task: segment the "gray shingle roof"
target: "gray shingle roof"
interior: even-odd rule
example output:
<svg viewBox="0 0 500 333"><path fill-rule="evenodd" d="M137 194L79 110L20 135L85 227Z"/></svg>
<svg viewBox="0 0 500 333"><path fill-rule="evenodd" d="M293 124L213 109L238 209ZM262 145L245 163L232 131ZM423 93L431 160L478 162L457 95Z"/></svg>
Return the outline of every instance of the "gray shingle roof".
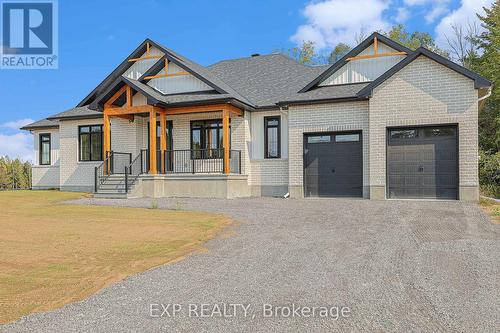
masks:
<svg viewBox="0 0 500 333"><path fill-rule="evenodd" d="M100 100L104 100L120 86L127 83L147 96L148 102L157 105L179 105L211 103L236 100L250 108L274 108L279 105L295 103L308 103L359 98L366 99L374 87L417 56L423 54L474 80L477 87L484 87L492 85L489 81L425 49L420 49L413 52L379 34L374 33L344 57L332 65L312 67L303 65L288 57L281 54L275 54L220 61L212 65L205 67L159 44L147 39L75 108L56 114L45 119L23 127L23 129L58 126L55 120L74 119L86 119L102 117L102 113L94 110ZM121 76L130 65L128 59L143 53L147 43L153 44L165 53L165 57L179 65L214 88L214 92L206 92L170 95L164 95L140 80L132 80ZM367 46L375 36L388 45L398 50L403 50L408 53L408 57L372 83L363 83L318 87L318 83L344 64L349 56L358 53ZM157 70L155 66L149 70Z"/></svg>
<svg viewBox="0 0 500 333"><path fill-rule="evenodd" d="M59 122L54 120L43 119L41 120L40 120L24 126L19 129L24 130L29 130L45 128L55 128L59 127Z"/></svg>
<svg viewBox="0 0 500 333"><path fill-rule="evenodd" d="M58 113L47 118L47 119L51 120L78 119L89 119L103 117L103 116L102 112L97 111L89 109L87 105L82 107L76 107L72 109L67 110L63 112Z"/></svg>
<svg viewBox="0 0 500 333"><path fill-rule="evenodd" d="M308 103L314 101L326 101L346 99L354 99L359 97L357 93L370 84L368 81L367 83L347 84L343 85L329 86L324 86L302 93L293 93L288 95L284 97L280 104L286 104L294 102L301 102Z"/></svg>
<svg viewBox="0 0 500 333"><path fill-rule="evenodd" d="M123 79L130 84L134 89L141 91L145 94L150 96L162 103L168 105L176 105L187 104L191 103L196 102L200 103L206 101L226 100L234 98L234 96L230 94L221 94L214 91L208 91L196 93L190 93L170 95L164 95L155 89L148 85L140 82L138 80L134 80L127 78Z"/></svg>
<svg viewBox="0 0 500 333"><path fill-rule="evenodd" d="M284 98L290 94L298 92L306 83L311 81L327 68L327 66L312 67L303 65L288 57L281 54L272 54L232 60L227 60L216 63L207 68L222 80L231 86L242 95L246 96L256 107L267 107L274 106Z"/></svg>
<svg viewBox="0 0 500 333"><path fill-rule="evenodd" d="M179 64L184 65L188 69L197 74L201 76L207 81L220 88L227 93L232 97L246 104L251 105L251 102L243 95L242 95L229 83L215 75L209 69L198 64L168 48L165 47L157 43L153 43L168 55L172 55L175 59L179 61Z"/></svg>

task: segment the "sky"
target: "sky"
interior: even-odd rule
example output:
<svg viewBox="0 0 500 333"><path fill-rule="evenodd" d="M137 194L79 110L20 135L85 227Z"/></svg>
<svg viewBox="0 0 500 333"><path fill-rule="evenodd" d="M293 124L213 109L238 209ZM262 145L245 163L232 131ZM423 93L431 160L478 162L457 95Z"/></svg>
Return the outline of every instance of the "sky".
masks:
<svg viewBox="0 0 500 333"><path fill-rule="evenodd" d="M398 23L404 23L409 31L427 32L434 36L440 46L446 48L446 35L450 33L451 25L477 21L475 13L482 13L482 6L489 6L493 0L318 0L314 1L294 0L214 0L210 1L196 0L172 1L150 0L136 1L122 0L92 1L58 0L59 68L54 70L0 70L0 156L7 155L12 158L32 159L32 134L17 129L23 125L74 107L146 38L150 38L203 65L209 65L223 59L246 57L254 53L267 54L299 45L305 40L314 41L318 51L326 53L339 42L355 45L356 36L367 35L376 30L386 30Z"/></svg>

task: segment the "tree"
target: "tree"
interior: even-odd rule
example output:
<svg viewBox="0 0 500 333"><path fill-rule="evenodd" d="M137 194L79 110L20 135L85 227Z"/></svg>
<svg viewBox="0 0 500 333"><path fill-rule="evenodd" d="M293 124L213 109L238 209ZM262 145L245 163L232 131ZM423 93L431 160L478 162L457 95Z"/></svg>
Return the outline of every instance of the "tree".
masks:
<svg viewBox="0 0 500 333"><path fill-rule="evenodd" d="M19 159L15 159L13 160L6 156L2 158L0 155L0 189L29 189L31 186L31 163L27 162L23 162Z"/></svg>
<svg viewBox="0 0 500 333"><path fill-rule="evenodd" d="M481 149L490 155L500 151L500 55L500 0L496 0L490 8L484 8L485 16L477 15L482 22L481 26L485 29L479 36L479 44L483 52L477 62L477 68L475 68L479 73L490 80L493 85L491 96L487 99L484 106L480 112L479 117L480 145Z"/></svg>
<svg viewBox="0 0 500 333"><path fill-rule="evenodd" d="M425 32L418 32L418 31L411 33L407 32L403 24L399 24L392 27L388 32L382 33L389 38L407 47L412 50L415 50L420 47L424 47L435 53L439 54L443 57L450 58L449 52L438 47L435 42L431 35Z"/></svg>
<svg viewBox="0 0 500 333"><path fill-rule="evenodd" d="M304 41L300 47L295 47L290 49L285 53L289 56L295 59L300 63L306 65L317 65L323 63L320 56L315 52L315 46L314 42L310 41Z"/></svg>
<svg viewBox="0 0 500 333"><path fill-rule="evenodd" d="M466 25L456 24L457 23L452 24L452 35L445 35L448 46L451 51L451 57L461 65L469 69L473 69L477 64L478 58L479 60L478 50L480 46L479 31L478 24L468 21Z"/></svg>
<svg viewBox="0 0 500 333"><path fill-rule="evenodd" d="M332 64L339 60L341 58L346 54L352 49L350 46L342 42L337 44L330 54L328 59L328 63Z"/></svg>
<svg viewBox="0 0 500 333"><path fill-rule="evenodd" d="M5 188L9 182L9 177L7 169L6 159L5 158L0 156L0 189Z"/></svg>
<svg viewBox="0 0 500 333"><path fill-rule="evenodd" d="M500 80L500 0L496 0L490 8L484 8L485 16L478 15L484 30L478 37L478 43L480 50L478 58L473 61L466 59L472 66L474 70L490 80L493 86L490 97L486 99L484 106L479 110L479 142L481 154L479 169L480 181L482 191L488 195L499 197L500 193L500 92L499 84Z"/></svg>

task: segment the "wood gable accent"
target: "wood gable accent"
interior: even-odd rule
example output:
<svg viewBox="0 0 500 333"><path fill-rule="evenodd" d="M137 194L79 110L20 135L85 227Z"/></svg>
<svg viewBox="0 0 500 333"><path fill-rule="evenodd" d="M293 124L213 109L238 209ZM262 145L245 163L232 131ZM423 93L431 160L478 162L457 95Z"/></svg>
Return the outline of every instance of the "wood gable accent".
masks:
<svg viewBox="0 0 500 333"><path fill-rule="evenodd" d="M140 57L136 58L129 59L128 62L134 62L148 59L152 59L161 58L161 56L155 55L151 55L150 52L151 45L148 41L146 44L146 51L144 55Z"/></svg>
<svg viewBox="0 0 500 333"><path fill-rule="evenodd" d="M376 36L375 36L373 40L374 54L372 55L367 55L351 57L350 57L345 60L350 61L364 59L376 58L383 57L387 57L399 55L405 55L408 53L403 51L399 52L383 53L378 53L378 40Z"/></svg>

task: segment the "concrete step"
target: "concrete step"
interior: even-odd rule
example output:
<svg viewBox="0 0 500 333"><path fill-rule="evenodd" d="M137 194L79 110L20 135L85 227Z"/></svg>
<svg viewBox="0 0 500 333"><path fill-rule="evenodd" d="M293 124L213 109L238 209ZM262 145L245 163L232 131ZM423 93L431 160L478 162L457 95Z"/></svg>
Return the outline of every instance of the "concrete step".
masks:
<svg viewBox="0 0 500 333"><path fill-rule="evenodd" d="M94 193L94 198L99 198L118 199L125 199L127 198L127 194L125 193Z"/></svg>
<svg viewBox="0 0 500 333"><path fill-rule="evenodd" d="M116 182L112 182L106 181L102 183L101 184L101 185L105 185L118 186L125 186L125 181ZM126 183L130 185L134 183L134 181L129 181Z"/></svg>
<svg viewBox="0 0 500 333"><path fill-rule="evenodd" d="M125 193L125 189L123 188L99 188L97 192L98 193Z"/></svg>

